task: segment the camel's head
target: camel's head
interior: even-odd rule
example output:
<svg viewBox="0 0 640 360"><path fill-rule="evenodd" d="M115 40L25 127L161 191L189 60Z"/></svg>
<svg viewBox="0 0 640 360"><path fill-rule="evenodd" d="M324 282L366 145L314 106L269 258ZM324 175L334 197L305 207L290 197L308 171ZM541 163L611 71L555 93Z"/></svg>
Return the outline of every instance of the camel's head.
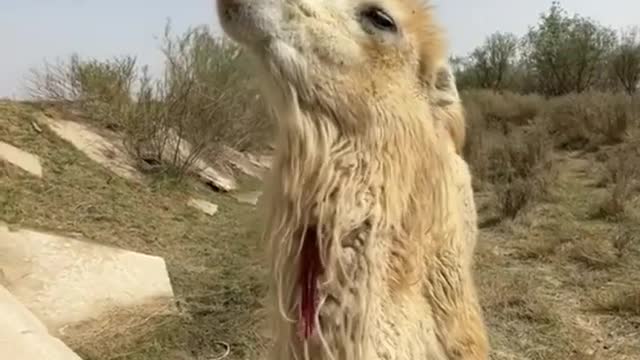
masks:
<svg viewBox="0 0 640 360"><path fill-rule="evenodd" d="M253 53L260 61L270 81L269 95L280 95L279 100L295 100L302 111L312 108L316 111L324 111L326 117L338 123L338 128L345 130L352 128L360 130L379 117L371 115L370 111L407 111L427 113L438 91L437 86L438 74L446 65L445 45L441 30L435 23L427 0L217 0L220 22L226 33ZM375 103L382 109L371 109ZM347 113L336 114L339 110Z"/></svg>

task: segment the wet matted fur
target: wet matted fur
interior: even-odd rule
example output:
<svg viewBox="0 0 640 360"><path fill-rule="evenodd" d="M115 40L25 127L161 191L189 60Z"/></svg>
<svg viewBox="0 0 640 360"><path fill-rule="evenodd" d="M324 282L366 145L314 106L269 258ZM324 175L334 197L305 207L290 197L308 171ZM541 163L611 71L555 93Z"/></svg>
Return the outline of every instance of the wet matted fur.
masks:
<svg viewBox="0 0 640 360"><path fill-rule="evenodd" d="M472 257L476 240L476 216L469 171L459 152L464 142L464 115L450 70L446 63L446 41L425 0L218 0L218 10L224 31L257 56L267 97L278 120L277 148L263 199L265 222L264 239L269 270L270 291L267 305L269 333L273 343L267 356L269 360L312 359L360 360L487 359L488 343L471 273ZM300 314L304 297L313 297L313 334L300 335L301 322L308 325L310 321ZM317 279L307 275L313 261L318 261Z"/></svg>

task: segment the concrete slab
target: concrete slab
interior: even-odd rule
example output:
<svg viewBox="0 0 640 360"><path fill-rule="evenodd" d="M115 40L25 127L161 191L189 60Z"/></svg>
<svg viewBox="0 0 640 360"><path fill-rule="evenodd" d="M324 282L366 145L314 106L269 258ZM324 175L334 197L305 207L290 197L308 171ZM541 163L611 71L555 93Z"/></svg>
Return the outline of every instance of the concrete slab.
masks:
<svg viewBox="0 0 640 360"><path fill-rule="evenodd" d="M223 157L226 161L245 174L253 177L258 179L262 179L268 166L265 166L259 161L257 157L251 154L247 153L243 153L229 147L223 147Z"/></svg>
<svg viewBox="0 0 640 360"><path fill-rule="evenodd" d="M236 179L232 176L214 168L201 159L198 158L193 161L193 167L196 174L206 183L208 183L225 192L237 189L238 185ZM193 147L189 142L182 138L173 130L169 130L167 136L166 145L163 149L164 152L163 157L171 159L176 153L183 162L192 157L193 151Z"/></svg>
<svg viewBox="0 0 640 360"><path fill-rule="evenodd" d="M188 205L197 209L201 211L210 216L212 216L216 214L218 210L218 205L212 203L204 200L192 198L188 201Z"/></svg>
<svg viewBox="0 0 640 360"><path fill-rule="evenodd" d="M41 121L47 125L53 132L63 139L69 142L85 154L94 161L106 167L116 174L125 178L138 182L142 182L142 176L134 166L135 162L125 151L119 140L115 142L100 135L84 124L72 121L50 118L42 115Z"/></svg>
<svg viewBox="0 0 640 360"><path fill-rule="evenodd" d="M7 143L0 141L0 159L8 162L24 170L37 177L42 177L42 169L39 158L37 156L27 152Z"/></svg>
<svg viewBox="0 0 640 360"><path fill-rule="evenodd" d="M258 191L252 191L254 192L250 192L234 194L233 197L240 202L252 205L257 205L258 201L262 194L262 192Z"/></svg>
<svg viewBox="0 0 640 360"><path fill-rule="evenodd" d="M149 311L149 317L161 314L170 314L174 309L173 292L164 261L162 258L104 246L60 236L28 230L11 231L8 227L0 224L0 267L3 271L5 287L45 324L53 335L59 335L60 329L77 323L89 321L120 308L139 307L141 312ZM153 306L140 306L146 304L153 304Z"/></svg>
<svg viewBox="0 0 640 360"><path fill-rule="evenodd" d="M253 161L259 165L267 169L271 168L273 161L273 156L269 155L260 155L253 157L252 160Z"/></svg>
<svg viewBox="0 0 640 360"><path fill-rule="evenodd" d="M38 359L57 360L83 360L76 354L59 339L49 334L45 325L22 304L7 290L2 286L0 286L0 329L0 359L23 360L34 360Z"/></svg>
<svg viewBox="0 0 640 360"><path fill-rule="evenodd" d="M124 149L122 145L122 139L118 139L119 135L113 132L113 138L118 140L110 140L97 133L88 126L78 122L41 116L41 121L51 128L57 135L69 142L93 160L101 164L120 176L139 182L143 179L142 174L134 167L135 161ZM195 174L204 181L223 191L231 191L237 189L237 182L232 176L214 168L201 159L194 159L193 164ZM171 158L177 153L181 161L188 159L192 156L192 145L185 140L179 137L175 131L169 129L162 157Z"/></svg>

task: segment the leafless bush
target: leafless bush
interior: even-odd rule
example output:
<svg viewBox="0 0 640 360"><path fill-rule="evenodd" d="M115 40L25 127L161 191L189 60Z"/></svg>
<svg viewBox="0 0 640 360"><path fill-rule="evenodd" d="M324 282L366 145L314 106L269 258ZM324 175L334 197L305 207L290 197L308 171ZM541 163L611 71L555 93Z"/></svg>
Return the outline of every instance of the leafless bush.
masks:
<svg viewBox="0 0 640 360"><path fill-rule="evenodd" d="M106 126L112 128L120 128L120 113L131 104L131 92L133 84L136 79L136 59L130 56L116 57L107 60L87 59L81 59L77 54L73 54L68 61L58 61L54 64L45 62L43 69L32 69L28 87L31 96L37 100L50 101L62 104L67 107L74 107L82 111L91 119L100 121Z"/></svg>
<svg viewBox="0 0 640 360"><path fill-rule="evenodd" d="M549 186L553 178L551 148L546 136L546 129L542 126L543 122L539 120L534 124L517 130L510 134L507 141L503 141L501 146L495 147L489 154L489 166L490 170L488 178L495 185L499 200L501 211L504 217L514 218L525 206L533 201L542 199L547 195Z"/></svg>
<svg viewBox="0 0 640 360"><path fill-rule="evenodd" d="M604 144L616 144L621 142L624 138L630 125L636 122L640 112L633 99L625 94L597 92L592 91L579 94L572 94L552 99L550 101L547 113L549 131L555 137L557 147L568 149L581 149L587 147L595 148Z"/></svg>
<svg viewBox="0 0 640 360"><path fill-rule="evenodd" d="M546 122L538 115L544 105L544 100L536 96L523 96L507 93L503 94L483 90L462 92L465 107L468 134L463 155L470 165L476 188L490 183L498 194L502 216L513 218L528 204L544 197L553 178L551 151L552 147L547 134Z"/></svg>
<svg viewBox="0 0 640 360"><path fill-rule="evenodd" d="M611 185L605 200L598 208L594 216L606 218L617 218L625 213L626 206L630 199L635 186L640 178L640 142L635 139L631 139L615 152L609 159L606 164L608 172L608 180Z"/></svg>
<svg viewBox="0 0 640 360"><path fill-rule="evenodd" d="M544 125L539 118L545 103L544 99L534 95L520 95L507 92L499 93L487 90L470 90L461 93L465 105L468 137L464 150L465 159L469 162L477 189L482 183L489 183L494 185L502 199L503 209L506 213L515 214L531 197L530 182L541 181L543 177L532 176L545 169L539 164L550 163L549 155L550 147L546 139ZM543 184L538 184L543 188Z"/></svg>
<svg viewBox="0 0 640 360"><path fill-rule="evenodd" d="M190 29L181 36L173 38L167 25L162 49L166 59L166 69L161 80L153 81L145 72L141 78L137 101L126 114L127 147L139 158L169 165L181 174L187 172L193 163L203 158L214 160L224 144L242 151L257 144L269 131L268 117L257 91L246 70L246 59L236 46L222 39L213 38L205 27Z"/></svg>
<svg viewBox="0 0 640 360"><path fill-rule="evenodd" d="M487 125L487 127L501 131L506 134L512 126L526 125L542 112L544 103L544 99L536 95L523 95L512 93L507 91L501 92L496 92L489 90L470 90L462 92L462 96L467 106L475 106L482 113Z"/></svg>

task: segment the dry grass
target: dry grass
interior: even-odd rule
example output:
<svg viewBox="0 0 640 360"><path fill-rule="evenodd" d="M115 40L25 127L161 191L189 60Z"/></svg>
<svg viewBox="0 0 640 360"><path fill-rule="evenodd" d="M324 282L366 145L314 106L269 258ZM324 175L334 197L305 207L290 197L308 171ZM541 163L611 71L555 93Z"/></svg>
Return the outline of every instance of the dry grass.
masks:
<svg viewBox="0 0 640 360"><path fill-rule="evenodd" d="M484 297L485 301L483 306L485 310L490 313L499 313L502 317L514 320L521 320L539 323L551 324L558 321L558 316L553 313L553 309L548 304L535 289L535 281L525 274L504 272L500 274L500 278L486 279L482 286L485 289L490 291Z"/></svg>
<svg viewBox="0 0 640 360"><path fill-rule="evenodd" d="M626 286L621 289L611 289L595 296L594 301L596 310L603 311L624 316L640 316L640 289L634 286Z"/></svg>
<svg viewBox="0 0 640 360"><path fill-rule="evenodd" d="M584 238L574 242L570 252L570 258L576 261L580 262L593 269L607 269L618 264L618 259L617 252L612 242L605 238Z"/></svg>
<svg viewBox="0 0 640 360"><path fill-rule="evenodd" d="M512 93L507 91L498 93L488 90L468 90L462 92L461 95L466 105L473 104L478 107L484 116L488 127L502 131L506 134L511 126L520 125L525 125L540 114L544 108L544 99L536 95L523 95Z"/></svg>

